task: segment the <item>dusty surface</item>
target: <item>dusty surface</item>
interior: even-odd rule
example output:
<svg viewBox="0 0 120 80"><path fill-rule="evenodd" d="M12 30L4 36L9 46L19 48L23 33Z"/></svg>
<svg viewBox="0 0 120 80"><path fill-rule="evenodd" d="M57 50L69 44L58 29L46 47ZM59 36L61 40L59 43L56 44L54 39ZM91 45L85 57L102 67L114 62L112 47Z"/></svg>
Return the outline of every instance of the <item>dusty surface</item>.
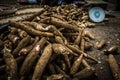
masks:
<svg viewBox="0 0 120 80"><path fill-rule="evenodd" d="M96 42L100 41L101 39L105 39L107 40L107 44L103 49L99 50L98 50L94 48L94 50L90 52L87 53L90 54L95 57L100 61L102 62L100 63L96 65L95 64L97 75L96 73L97 77L98 75L97 80L114 80L110 71L108 63L108 58L106 54L105 56L103 50L113 45L119 45L119 55L115 55L116 58L118 63L119 63L119 67L120 65L120 57L119 59L120 55L120 17L119 15L120 13L116 12L117 13L112 13L117 17L113 18L109 18L109 22L105 23L98 24L98 26L94 27L96 28L90 29L88 30L92 31L96 38L96 40L94 41L92 41L95 46Z"/></svg>

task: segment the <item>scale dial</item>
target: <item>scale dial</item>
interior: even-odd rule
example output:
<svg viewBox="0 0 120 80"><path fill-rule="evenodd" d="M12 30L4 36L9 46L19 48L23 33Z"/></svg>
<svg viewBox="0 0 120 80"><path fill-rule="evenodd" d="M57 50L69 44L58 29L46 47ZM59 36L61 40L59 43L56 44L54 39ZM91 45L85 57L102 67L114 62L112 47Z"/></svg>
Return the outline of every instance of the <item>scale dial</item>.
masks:
<svg viewBox="0 0 120 80"><path fill-rule="evenodd" d="M89 15L90 19L94 22L102 22L103 21L105 17L105 13L103 9L99 7L94 7L89 10Z"/></svg>

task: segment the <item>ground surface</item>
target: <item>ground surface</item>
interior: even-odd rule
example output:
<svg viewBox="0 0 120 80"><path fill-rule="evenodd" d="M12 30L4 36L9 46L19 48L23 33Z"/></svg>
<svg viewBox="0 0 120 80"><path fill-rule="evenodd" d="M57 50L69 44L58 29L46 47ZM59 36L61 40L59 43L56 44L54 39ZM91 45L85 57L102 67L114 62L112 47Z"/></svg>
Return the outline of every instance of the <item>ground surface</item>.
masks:
<svg viewBox="0 0 120 80"><path fill-rule="evenodd" d="M112 13L116 16L118 17L114 18L109 18L109 22L105 23L102 24L102 22L99 26L99 23L97 27L96 25L96 28L92 29L89 30L92 31L96 38L96 40L92 42L94 43L94 44L100 40L102 39L106 39L107 40L107 44L104 49L109 47L113 45L119 45L119 54L120 52L120 17L119 15L120 13ZM101 63L96 65L95 68L96 66L97 77L98 75L98 80L113 80L112 74L111 74L108 63L108 59L106 55L105 56L102 48L102 50L98 50L94 49L95 50L90 53L91 55L96 57L97 59L101 61ZM119 63L119 67L120 65L120 55L115 55L116 58L118 63Z"/></svg>

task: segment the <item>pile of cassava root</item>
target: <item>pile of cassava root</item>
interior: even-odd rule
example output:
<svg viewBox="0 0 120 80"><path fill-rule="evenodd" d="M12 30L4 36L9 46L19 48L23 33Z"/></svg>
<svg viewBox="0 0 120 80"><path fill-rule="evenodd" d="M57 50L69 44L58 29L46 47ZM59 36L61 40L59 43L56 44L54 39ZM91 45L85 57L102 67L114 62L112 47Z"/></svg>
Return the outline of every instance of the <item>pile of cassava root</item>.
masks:
<svg viewBox="0 0 120 80"><path fill-rule="evenodd" d="M95 69L89 65L89 63L87 59L94 61L96 63L100 62L99 61L85 52L88 50L93 46L89 41L89 40L93 40L95 39L93 35L88 31L85 30L86 27L94 27L94 24L93 24L88 21L88 17L87 13L83 10L72 5L62 5L60 6L53 7L45 6L42 8L40 12L33 15L29 17L22 21L17 22L13 21L10 21L9 34L6 35L1 33L0 38L0 80L5 80L3 79L12 80L70 80L74 79L87 80L91 79L94 75L95 71Z"/></svg>

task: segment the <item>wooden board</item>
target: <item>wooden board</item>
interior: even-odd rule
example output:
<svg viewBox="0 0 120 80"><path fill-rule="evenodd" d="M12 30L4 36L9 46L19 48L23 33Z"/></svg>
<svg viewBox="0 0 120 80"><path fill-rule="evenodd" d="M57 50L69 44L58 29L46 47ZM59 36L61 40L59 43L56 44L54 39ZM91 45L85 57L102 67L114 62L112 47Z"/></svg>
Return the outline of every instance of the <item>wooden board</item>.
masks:
<svg viewBox="0 0 120 80"><path fill-rule="evenodd" d="M106 4L108 3L102 0L85 0L87 3L92 4Z"/></svg>

